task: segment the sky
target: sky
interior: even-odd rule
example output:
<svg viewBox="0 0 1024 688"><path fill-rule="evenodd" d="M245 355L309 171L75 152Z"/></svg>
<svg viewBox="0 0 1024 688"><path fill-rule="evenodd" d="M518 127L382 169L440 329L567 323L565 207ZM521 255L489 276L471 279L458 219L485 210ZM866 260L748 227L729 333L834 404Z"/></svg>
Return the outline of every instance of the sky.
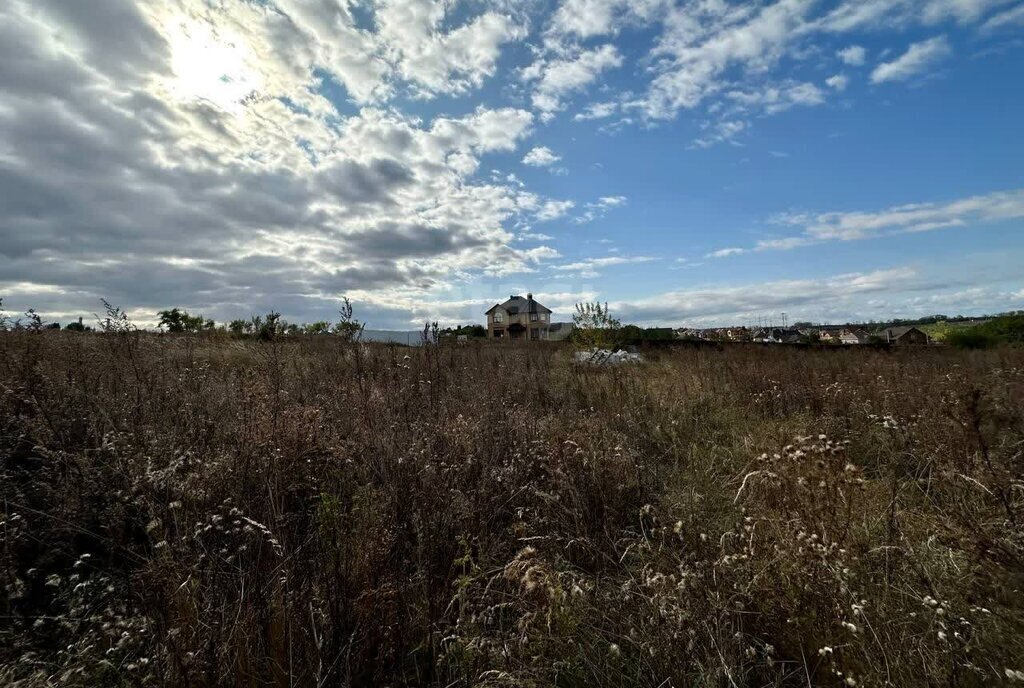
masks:
<svg viewBox="0 0 1024 688"><path fill-rule="evenodd" d="M33 308L52 321L90 317L106 298L149 326L157 310L176 306L223 321L276 310L292 321L333 320L345 295L369 328L409 330L433 319L445 324L485 322L484 310L513 294L531 292L565 321L579 301L606 300L620 320L644 325L701 326L799 320L828 323L934 314L976 314L1024 307L1024 0L537 1L307 0L6 0L0 4L0 297L8 313Z"/></svg>

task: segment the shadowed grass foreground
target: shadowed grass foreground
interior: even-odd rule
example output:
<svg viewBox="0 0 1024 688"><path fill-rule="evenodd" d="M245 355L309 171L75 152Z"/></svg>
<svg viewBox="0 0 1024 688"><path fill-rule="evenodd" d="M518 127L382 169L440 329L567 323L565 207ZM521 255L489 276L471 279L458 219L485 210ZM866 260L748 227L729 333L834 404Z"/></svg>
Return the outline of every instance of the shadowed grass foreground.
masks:
<svg viewBox="0 0 1024 688"><path fill-rule="evenodd" d="M1024 350L825 351L749 346L652 352L643 366L611 369L576 368L565 348L492 346L413 349L347 345L323 336L265 342L182 336L11 332L0 335L0 578L7 594L0 612L0 683L7 685L337 686L341 685L536 686L991 685L1024 676Z"/></svg>

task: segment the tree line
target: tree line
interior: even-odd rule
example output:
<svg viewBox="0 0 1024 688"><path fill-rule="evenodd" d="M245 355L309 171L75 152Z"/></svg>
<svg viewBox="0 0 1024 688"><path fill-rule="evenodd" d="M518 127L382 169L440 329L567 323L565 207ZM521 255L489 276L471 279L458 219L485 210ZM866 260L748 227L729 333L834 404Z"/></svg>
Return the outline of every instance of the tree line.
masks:
<svg viewBox="0 0 1024 688"><path fill-rule="evenodd" d="M170 333L220 333L266 340L281 336L296 335L335 335L350 341L359 340L365 326L355 317L353 303L345 296L336 323L323 320L310 323L292 323L285 320L279 312L274 311L244 319L236 319L220 324L202 315L192 315L187 310L177 307L161 310L156 313L159 331ZM86 325L81 318L63 325L64 330L82 332L98 330L106 332L138 329L131 322L123 310L103 300L105 316L95 316L97 327ZM22 317L12 317L2 310L4 300L0 299L0 330L62 330L60 322L45 322L34 309L27 310Z"/></svg>

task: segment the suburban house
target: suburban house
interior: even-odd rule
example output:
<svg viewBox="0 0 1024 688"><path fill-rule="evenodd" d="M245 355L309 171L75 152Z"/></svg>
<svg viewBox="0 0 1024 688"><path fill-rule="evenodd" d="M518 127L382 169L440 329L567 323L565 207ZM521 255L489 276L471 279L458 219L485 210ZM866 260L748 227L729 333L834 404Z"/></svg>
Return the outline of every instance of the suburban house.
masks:
<svg viewBox="0 0 1024 688"><path fill-rule="evenodd" d="M820 328L817 332L819 341L822 343L841 343L841 337L844 331L845 330L834 328Z"/></svg>
<svg viewBox="0 0 1024 688"><path fill-rule="evenodd" d="M918 328L909 326L882 329L874 336L885 342L898 345L926 345L930 342L927 334Z"/></svg>
<svg viewBox="0 0 1024 688"><path fill-rule="evenodd" d="M865 344L869 342L871 337L869 333L859 328L853 328L851 329L845 329L840 331L834 340L842 344L846 345Z"/></svg>
<svg viewBox="0 0 1024 688"><path fill-rule="evenodd" d="M799 330L791 328L764 328L753 333L752 341L767 343L799 343L803 336Z"/></svg>
<svg viewBox="0 0 1024 688"><path fill-rule="evenodd" d="M533 299L533 294L529 293L525 298L519 295L511 295L509 299L503 303L494 305L486 312L488 338L497 338L539 340L547 340L549 336L550 318L552 311Z"/></svg>

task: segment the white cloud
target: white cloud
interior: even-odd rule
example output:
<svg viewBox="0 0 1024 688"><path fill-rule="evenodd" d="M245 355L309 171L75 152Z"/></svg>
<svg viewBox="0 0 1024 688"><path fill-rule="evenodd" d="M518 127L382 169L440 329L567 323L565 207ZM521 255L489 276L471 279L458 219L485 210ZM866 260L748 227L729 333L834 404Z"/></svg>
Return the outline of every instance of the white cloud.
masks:
<svg viewBox="0 0 1024 688"><path fill-rule="evenodd" d="M551 27L554 32L561 34L573 34L582 38L604 35L613 31L613 20L616 14L624 8L626 4L623 0L566 0L558 8L552 16Z"/></svg>
<svg viewBox="0 0 1024 688"><path fill-rule="evenodd" d="M377 27L376 39L382 44L382 53L402 78L413 84L421 95L462 93L480 86L485 78L493 75L502 44L525 37L527 31L508 16L492 12L486 12L447 32L441 28L446 19L450 18L443 3L425 3L418 0L385 0L377 5L374 19Z"/></svg>
<svg viewBox="0 0 1024 688"><path fill-rule="evenodd" d="M694 140L694 145L700 148L707 148L719 143L726 142L733 142L738 135L747 129L748 122L741 120L722 120L715 122L703 122L701 126L703 134Z"/></svg>
<svg viewBox="0 0 1024 688"><path fill-rule="evenodd" d="M726 93L726 97L744 110L761 110L767 114L776 114L797 106L813 106L823 104L825 100L825 94L818 86L809 82L792 82L778 86L766 86L758 90L750 90L746 91L738 90Z"/></svg>
<svg viewBox="0 0 1024 688"><path fill-rule="evenodd" d="M666 17L664 30L653 53L660 60L657 73L642 104L647 116L658 119L672 118L680 108L692 108L723 88L722 76L731 66L750 71L765 71L777 62L789 44L798 37L813 5L797 0L783 0L774 4L756 9L739 5L731 6L724 3L696 3L674 7Z"/></svg>
<svg viewBox="0 0 1024 688"><path fill-rule="evenodd" d="M1024 4L1021 4L995 15L990 18L982 25L981 30L986 33L996 31L1007 27L1011 27L1019 25L1024 25Z"/></svg>
<svg viewBox="0 0 1024 688"><path fill-rule="evenodd" d="M777 85L779 66L790 67L822 54L825 45L818 39L860 31L907 30L950 18L966 23L979 21L989 9L1006 3L1010 0L842 0L823 13L823 4L804 0L781 0L770 3L729 3L720 1L680 3L655 14L662 29L647 60L652 78L645 93L637 97L623 97L618 106L637 109L647 119L673 119L679 112L703 107L712 119L737 121L736 112L730 111L728 97L735 93L761 94L784 88ZM879 66L875 73L875 82L907 78L950 51L944 38L923 42L893 64ZM780 98L757 114L777 114L796 104L817 105L825 99L815 84L802 84L794 99ZM852 43L834 53L846 66L862 66L868 57L865 47ZM837 74L828 85L838 92L849 82ZM713 137L700 137L703 144L715 142Z"/></svg>
<svg viewBox="0 0 1024 688"><path fill-rule="evenodd" d="M865 298L873 294L880 295L899 290L914 291L937 288L934 282L921 280L914 268L900 267L883 270L843 274L823 278L782 280L742 285L716 285L669 292L638 300L612 303L611 307L618 317L630 322L682 325L713 322L737 324L769 313L776 314L787 310L791 315L799 310L801 317L826 313L832 310L851 312L858 307L863 307Z"/></svg>
<svg viewBox="0 0 1024 688"><path fill-rule="evenodd" d="M730 247L713 251L705 256L709 258L719 258L746 253L748 249L736 247Z"/></svg>
<svg viewBox="0 0 1024 688"><path fill-rule="evenodd" d="M710 258L720 258L752 252L788 250L829 241L850 241L882 237L898 233L917 233L957 227L968 228L1006 220L1024 218L1024 189L970 197L945 203L932 202L901 205L875 212L857 211L821 213L784 213L771 218L770 222L775 225L800 229L799 235L759 240L752 248L732 247L720 249L706 255Z"/></svg>
<svg viewBox="0 0 1024 688"><path fill-rule="evenodd" d="M549 42L556 42L566 35L583 39L617 33L619 29L625 25L649 21L670 4L667 0L564 0L552 15L548 32Z"/></svg>
<svg viewBox="0 0 1024 688"><path fill-rule="evenodd" d="M598 276L600 269L613 266L649 262L656 259L652 257L642 256L605 256L607 257L588 258L576 262L555 266L551 269L562 272L571 272L576 273L581 277L590 278Z"/></svg>
<svg viewBox="0 0 1024 688"><path fill-rule="evenodd" d="M543 114L548 116L564 108L563 100L570 95L585 88L597 79L606 70L622 65L622 58L613 44L605 44L588 50L579 50L564 58L539 59L523 72L522 78L527 81L536 81L532 96L532 104Z"/></svg>
<svg viewBox="0 0 1024 688"><path fill-rule="evenodd" d="M584 224L592 221L604 216L610 210L625 204L627 200L625 196L605 196L599 198L596 202L592 202L585 204L583 214L573 219L578 224Z"/></svg>
<svg viewBox="0 0 1024 688"><path fill-rule="evenodd" d="M962 24L974 22L978 20L992 9L1012 3L1017 0L928 0L925 5L923 13L924 20L929 23L937 23L947 19L953 19Z"/></svg>
<svg viewBox="0 0 1024 688"><path fill-rule="evenodd" d="M555 200L548 200L543 203L537 211L535 215L536 219L541 222L554 220L565 216L576 204L570 200L559 201Z"/></svg>
<svg viewBox="0 0 1024 688"><path fill-rule="evenodd" d="M866 51L864 47L857 45L853 45L838 51L837 55L843 63L852 66L862 66L866 60Z"/></svg>
<svg viewBox="0 0 1024 688"><path fill-rule="evenodd" d="M714 284L669 292L631 301L611 302L611 310L624 321L645 325L691 326L735 325L755 322L765 317L774 318L787 311L791 320L842 323L928 315L940 312L988 312L1013 309L1018 304L1020 280L1012 279L1007 283L1005 274L995 274L989 279L981 278L977 285L950 279L948 272L938 269L927 275L912 266L898 266L879 270L734 285Z"/></svg>
<svg viewBox="0 0 1024 688"><path fill-rule="evenodd" d="M531 149L522 159L522 163L531 166L543 167L552 165L562 159L549 148L545 146L539 146Z"/></svg>
<svg viewBox="0 0 1024 688"><path fill-rule="evenodd" d="M529 262L537 263L546 260L550 260L561 257L561 254L556 250L550 247L544 246L528 249L520 252Z"/></svg>
<svg viewBox="0 0 1024 688"><path fill-rule="evenodd" d="M582 121L608 118L615 114L619 108L619 104L614 102L600 102L598 103L592 103L587 105L584 110L574 115L573 119L577 121Z"/></svg>
<svg viewBox="0 0 1024 688"><path fill-rule="evenodd" d="M849 78L842 74L836 74L826 79L825 82L829 87L837 91L844 91L847 87L849 83Z"/></svg>
<svg viewBox="0 0 1024 688"><path fill-rule="evenodd" d="M361 289L381 295L393 290L433 291L500 265L504 271L528 270L533 262L555 256L546 246L523 253L507 247L515 236L504 227L534 212L520 203L521 185L504 181L478 182L471 177L486 154L514 150L529 133L534 115L522 109L480 107L463 116L421 120L390 109L369 108L344 116L319 92L319 70L335 75L354 97L380 98L377 62L349 63L306 29L321 20L345 26L344 10L310 3L283 3L295 16L246 3L212 4L182 0L182 7L111 0L81 6L53 0L13 1L0 7L0 65L0 240L5 250L0 260L4 282L33 283L40 305L61 312L93 312L100 297L147 310L177 304L218 318L234 317L272 306L289 315L332 312L339 294ZM416 89L442 85L410 75ZM469 71L449 72L451 79L474 81ZM129 276L145 272L144 283Z"/></svg>
<svg viewBox="0 0 1024 688"><path fill-rule="evenodd" d="M898 206L875 212L837 212L814 215L799 215L780 218L783 224L803 226L807 237L818 240L845 240L862 239L893 231L924 231L945 227L970 225L1024 217L1024 189L970 197L946 203L920 203Z"/></svg>
<svg viewBox="0 0 1024 688"><path fill-rule="evenodd" d="M562 110L628 59L610 40L625 27L643 26L656 45L628 66L634 92L616 92L609 83L573 120L607 119L605 130L701 107L697 145L737 141L757 119L797 106L817 106L847 83L842 73L819 83L780 77L781 67L808 65L850 41L851 28L908 28L939 21L984 22L987 31L1019 21L1021 6L994 0L840 0L834 11L804 0L780 0L771 3L565 0L546 22L533 3L449 3L420 0L382 0L360 8L335 0L263 0L259 2L6 0L0 7L0 273L19 295L33 294L58 312L93 311L100 295L145 310L175 304L230 318L273 305L289 314L330 313L339 293L358 292L385 312L489 274L516 274L557 256L549 245L514 251L510 243L551 239L529 229L533 220L591 222L625 203L624 196L607 196L583 205L538 195L506 170L494 175L488 156L499 153L556 170L557 155L544 147L516 154L536 124ZM412 115L409 99L470 95L495 76L512 44L526 40L529 26L538 41L517 47L535 54L508 96L529 98L531 110L447 100ZM989 210L952 209L934 203L859 215L914 215L914 221L861 232L866 236L967 225L995 212L1000 199L982 196ZM799 236L768 239L754 247L763 250L851 236L866 219L851 213L814 216L788 227ZM897 79L936 55L908 54L875 70L881 81ZM859 60L847 47L838 57L851 65ZM1006 192L1008 205L1019 204L1019 192ZM593 263L570 274L618 263Z"/></svg>
<svg viewBox="0 0 1024 688"><path fill-rule="evenodd" d="M873 71L871 75L871 83L879 83L904 80L924 72L936 62L949 55L952 51L947 39L943 36L939 36L920 42L911 44L907 51L893 61L879 64Z"/></svg>
<svg viewBox="0 0 1024 688"><path fill-rule="evenodd" d="M554 237L540 232L524 231L518 233L515 238L519 241L550 241L554 239Z"/></svg>
<svg viewBox="0 0 1024 688"><path fill-rule="evenodd" d="M897 233L917 233L955 227L968 228L1000 221L1024 218L1024 188L969 197L945 203L932 202L901 205L875 212L857 211L821 213L785 213L770 219L773 225L800 228L800 235L762 240L750 248L726 248L711 253L708 257L724 257L753 251L786 250L828 241L849 241L881 237Z"/></svg>

